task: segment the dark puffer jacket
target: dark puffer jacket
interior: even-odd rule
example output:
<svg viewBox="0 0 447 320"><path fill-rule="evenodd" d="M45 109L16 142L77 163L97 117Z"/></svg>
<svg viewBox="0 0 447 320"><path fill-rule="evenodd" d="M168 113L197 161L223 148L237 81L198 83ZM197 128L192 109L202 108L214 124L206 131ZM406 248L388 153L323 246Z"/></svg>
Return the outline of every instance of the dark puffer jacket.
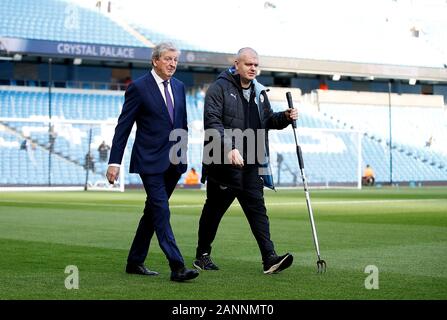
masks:
<svg viewBox="0 0 447 320"><path fill-rule="evenodd" d="M230 68L219 75L217 80L211 85L207 91L205 98L204 111L204 130L216 129L220 136L222 158L226 156L224 151L235 149L232 139L224 135L224 129L237 129L246 130L246 124L244 111L242 89L237 77L234 72L234 68ZM262 177L265 186L274 189L273 180L268 159L269 152L268 145L268 129L282 129L288 126L291 122L287 120L286 116L284 112L273 112L266 92L266 88L255 80L253 80L255 95L255 102L258 108L261 128L266 130L265 139L265 143L266 157L265 161L261 166ZM204 161L202 172L202 183L205 183L206 179L210 179L222 185L238 189L242 188L242 170L231 165L232 164L212 163ZM204 152L208 142L205 140ZM203 159L209 159L205 153Z"/></svg>

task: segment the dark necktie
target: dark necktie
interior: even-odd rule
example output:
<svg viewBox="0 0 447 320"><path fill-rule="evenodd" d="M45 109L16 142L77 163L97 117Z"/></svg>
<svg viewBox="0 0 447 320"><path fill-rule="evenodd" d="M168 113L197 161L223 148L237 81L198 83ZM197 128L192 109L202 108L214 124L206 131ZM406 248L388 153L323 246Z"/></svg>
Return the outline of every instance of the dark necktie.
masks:
<svg viewBox="0 0 447 320"><path fill-rule="evenodd" d="M163 81L165 97L166 97L166 103L168 111L170 116L171 122L172 124L174 121L174 107L171 96L168 89L168 80L164 81Z"/></svg>

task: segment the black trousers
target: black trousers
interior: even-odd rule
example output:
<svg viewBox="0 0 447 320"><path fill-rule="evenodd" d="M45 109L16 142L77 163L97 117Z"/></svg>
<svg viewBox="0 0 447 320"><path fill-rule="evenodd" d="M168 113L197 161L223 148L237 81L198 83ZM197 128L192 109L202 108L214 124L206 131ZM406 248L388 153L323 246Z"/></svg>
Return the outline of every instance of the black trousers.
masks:
<svg viewBox="0 0 447 320"><path fill-rule="evenodd" d="M170 217L169 200L181 175L177 170L176 167L171 165L166 172L158 174L140 174L147 196L145 204L144 213L140 220L137 230L128 255L128 262L138 264L143 263L147 256L151 240L155 231L160 246L166 257L169 263L171 270L177 270L184 266L184 260L176 243L170 223Z"/></svg>
<svg viewBox="0 0 447 320"><path fill-rule="evenodd" d="M258 167L254 165L243 167L243 189L234 189L220 185L211 179L208 179L207 186L207 198L201 216L199 223L198 240L198 246L196 252L196 257L198 258L205 253L211 254L211 245L216 236L219 224L223 216L236 197L237 198L249 223L250 227L260 249L263 260L270 255L274 253L274 245L270 238L269 220L266 211L263 189L263 182L258 173Z"/></svg>

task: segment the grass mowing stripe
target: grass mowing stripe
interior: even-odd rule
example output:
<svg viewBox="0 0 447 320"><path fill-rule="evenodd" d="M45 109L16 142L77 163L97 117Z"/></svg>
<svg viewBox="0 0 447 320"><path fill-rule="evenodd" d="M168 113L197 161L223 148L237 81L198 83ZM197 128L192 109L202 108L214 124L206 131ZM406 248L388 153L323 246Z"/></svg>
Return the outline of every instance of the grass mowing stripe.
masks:
<svg viewBox="0 0 447 320"><path fill-rule="evenodd" d="M28 201L6 200L0 200L0 203L13 204L21 206L25 204L42 205L53 205L76 206L118 207L129 208L141 208L142 204L135 205L129 204L118 204L120 203L111 204L92 202L85 203L81 202L72 202L56 201L52 202L46 201ZM348 204L377 204L396 203L419 202L431 201L436 202L447 202L447 199L410 199L378 200L349 200L327 201L311 201L312 204L321 205ZM301 201L299 202L270 202L266 201L266 206L287 206L306 205L306 203ZM202 208L204 204L193 205L189 204L183 205L170 205L170 208ZM240 207L239 203L235 202L230 207Z"/></svg>
<svg viewBox="0 0 447 320"><path fill-rule="evenodd" d="M271 276L263 275L259 250L243 213L237 206L230 209L224 217L213 245L213 258L222 269L217 272L201 272L201 276L191 283L179 284L170 282L168 264L154 237L146 264L151 268L161 272L161 277L149 278L127 275L123 271L129 247L144 204L145 194L140 191L127 191L123 194L87 192L59 193L0 193L0 271L0 299L219 299L439 299L447 299L447 273L440 269L446 264L447 232L446 188L384 188L353 191L312 191L312 199L316 209L316 221L322 256L328 263L328 273L322 276L316 275L316 258L303 194L299 191L266 192L272 235L278 253L289 251L295 255L294 265L283 273ZM195 250L200 212L205 196L203 191L177 190L171 200L173 207L171 222L177 242L184 256L186 264L190 267ZM80 290L66 290L64 286L64 267L70 264L78 265L80 272ZM364 284L367 275L364 270L367 264L377 264L380 276L380 290L366 290Z"/></svg>
<svg viewBox="0 0 447 320"><path fill-rule="evenodd" d="M316 275L314 267L305 267L295 264L284 273L268 276L261 274L259 265L240 260L228 258L221 261L221 270L217 272L204 272L193 282L182 284L168 281L169 271L162 255L151 255L150 267L161 272L159 277L144 277L125 274L123 270L126 251L120 250L91 248L79 246L57 245L48 245L25 241L0 241L0 249L6 259L0 261L2 271L0 285L2 299L171 299L175 298L184 300L229 299L374 299L446 299L445 287L447 283L445 278L408 275L404 277L399 273L387 272L380 272L380 290L365 290L364 283L366 275L362 268L330 269L326 275ZM80 271L79 290L67 290L64 285L66 275L64 271L67 265L76 265ZM16 264L8 263L15 260Z"/></svg>

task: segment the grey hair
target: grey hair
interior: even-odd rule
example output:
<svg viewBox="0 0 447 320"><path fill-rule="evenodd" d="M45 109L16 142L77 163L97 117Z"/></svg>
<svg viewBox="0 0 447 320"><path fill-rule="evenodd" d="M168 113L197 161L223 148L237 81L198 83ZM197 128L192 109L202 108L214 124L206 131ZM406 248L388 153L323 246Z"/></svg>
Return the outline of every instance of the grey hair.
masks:
<svg viewBox="0 0 447 320"><path fill-rule="evenodd" d="M163 42L158 44L153 48L152 55L151 59L154 60L155 58L155 60L159 59L164 52L169 51L174 51L178 53L180 55L181 52L180 51L173 43L169 42Z"/></svg>

